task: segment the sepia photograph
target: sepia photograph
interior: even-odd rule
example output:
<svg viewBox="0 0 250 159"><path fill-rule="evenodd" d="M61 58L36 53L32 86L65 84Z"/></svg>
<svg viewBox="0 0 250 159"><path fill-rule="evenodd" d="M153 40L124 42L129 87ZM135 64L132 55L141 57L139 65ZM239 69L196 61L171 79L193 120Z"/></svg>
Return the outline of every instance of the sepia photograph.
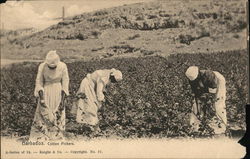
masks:
<svg viewBox="0 0 250 159"><path fill-rule="evenodd" d="M8 0L0 4L1 76L1 158L186 158L243 158L246 152L244 147L238 143L246 131L246 117L245 106L249 100L249 53L247 40L249 35L248 12L248 5L246 0L15 0Z"/></svg>

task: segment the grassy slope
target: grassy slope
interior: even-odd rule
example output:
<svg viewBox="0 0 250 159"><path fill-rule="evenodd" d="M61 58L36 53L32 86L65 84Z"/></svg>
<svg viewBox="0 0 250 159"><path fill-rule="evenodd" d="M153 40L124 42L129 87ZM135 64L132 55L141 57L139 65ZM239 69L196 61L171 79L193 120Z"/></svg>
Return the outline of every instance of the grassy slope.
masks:
<svg viewBox="0 0 250 159"><path fill-rule="evenodd" d="M153 54L168 55L172 53L212 52L222 50L245 49L246 30L245 5L244 1L185 1L172 0L168 1L158 1L146 3L141 3L112 8L106 9L91 13L84 14L69 18L66 20L35 34L10 40L11 42L4 40L1 54L3 58L43 59L48 50L54 49L58 50L63 58L72 59L83 59L87 60L99 58L107 58L119 56L145 56Z"/></svg>

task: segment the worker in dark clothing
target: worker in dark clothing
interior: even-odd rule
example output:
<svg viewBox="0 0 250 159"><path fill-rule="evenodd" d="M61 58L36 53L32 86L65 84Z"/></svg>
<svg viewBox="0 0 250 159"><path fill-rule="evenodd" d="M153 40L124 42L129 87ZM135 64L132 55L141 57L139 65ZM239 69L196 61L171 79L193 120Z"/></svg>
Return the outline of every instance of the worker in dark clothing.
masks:
<svg viewBox="0 0 250 159"><path fill-rule="evenodd" d="M226 107L225 103L226 99L226 82L224 77L220 73L216 71L206 70L201 70L196 66L190 66L187 70L185 74L189 80L190 85L193 93L194 93L194 97L192 110L193 112L191 115L190 120L190 124L193 125L197 125L204 114L204 110L201 110L200 101L202 97L205 93L210 93L215 94L215 101L214 106L216 114L216 115L220 120L223 124L222 129L223 134L226 130L227 126Z"/></svg>

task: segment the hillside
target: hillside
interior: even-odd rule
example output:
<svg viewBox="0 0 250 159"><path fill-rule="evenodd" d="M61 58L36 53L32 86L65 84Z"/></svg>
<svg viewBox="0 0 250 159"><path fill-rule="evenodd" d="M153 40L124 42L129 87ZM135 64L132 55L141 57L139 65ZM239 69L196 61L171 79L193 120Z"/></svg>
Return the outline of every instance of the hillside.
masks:
<svg viewBox="0 0 250 159"><path fill-rule="evenodd" d="M32 34L36 32L38 32L38 30L34 28L25 28L25 29L9 30L1 30L0 35L0 37L14 37L12 38L17 37L26 36Z"/></svg>
<svg viewBox="0 0 250 159"><path fill-rule="evenodd" d="M35 59L43 59L48 50L54 49L58 50L64 59L84 59L86 60L100 58L123 57L157 55L168 55L174 53L188 53L199 52L203 53L228 50L245 49L246 45L246 29L247 25L246 20L245 1L221 1L217 0L211 1L193 1L164 0L145 3L140 3L105 9L68 18L65 20L42 31L26 36L19 37L3 42L2 58Z"/></svg>
<svg viewBox="0 0 250 159"><path fill-rule="evenodd" d="M39 31L38 29L32 28L23 28L25 29L9 30L5 29L1 29L0 32L1 44L7 45L5 44L7 43L8 45L8 42L10 42L18 38L19 39L20 39L27 36L31 35Z"/></svg>

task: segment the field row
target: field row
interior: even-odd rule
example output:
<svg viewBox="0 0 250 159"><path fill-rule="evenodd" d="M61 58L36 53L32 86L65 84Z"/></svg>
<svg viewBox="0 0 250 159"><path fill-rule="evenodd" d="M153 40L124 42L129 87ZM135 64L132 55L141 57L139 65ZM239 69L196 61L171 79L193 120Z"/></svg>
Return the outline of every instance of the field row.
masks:
<svg viewBox="0 0 250 159"><path fill-rule="evenodd" d="M81 81L87 74L97 69L114 68L121 70L125 79L122 82L115 85L111 85L106 89L108 90L105 102L100 112L100 126L102 130L102 135L107 137L111 135L117 135L123 137L149 137L156 136L160 137L189 136L205 136L214 134L212 129L202 124L199 132L193 132L190 128L188 115L191 111L191 100L192 96L189 84L184 74L185 70L191 65L196 65L203 69L209 69L218 71L225 76L227 89L227 97L226 101L228 122L230 127L238 126L240 130L245 128L245 116L244 107L247 97L247 78L246 74L247 64L247 50L237 50L239 51L222 52L210 54L180 54L172 55L167 58L157 56L138 58L107 60L100 60L85 62L81 62L67 63L68 67L70 79L70 95L67 99L66 109L67 111L67 131L76 134L86 133L70 117L70 110L74 101L74 95L78 89ZM7 135L14 133L28 136L36 107L36 100L33 94L38 64L34 63L15 64L11 67L2 69L1 78L1 127ZM211 102L207 102L207 106L212 108Z"/></svg>

